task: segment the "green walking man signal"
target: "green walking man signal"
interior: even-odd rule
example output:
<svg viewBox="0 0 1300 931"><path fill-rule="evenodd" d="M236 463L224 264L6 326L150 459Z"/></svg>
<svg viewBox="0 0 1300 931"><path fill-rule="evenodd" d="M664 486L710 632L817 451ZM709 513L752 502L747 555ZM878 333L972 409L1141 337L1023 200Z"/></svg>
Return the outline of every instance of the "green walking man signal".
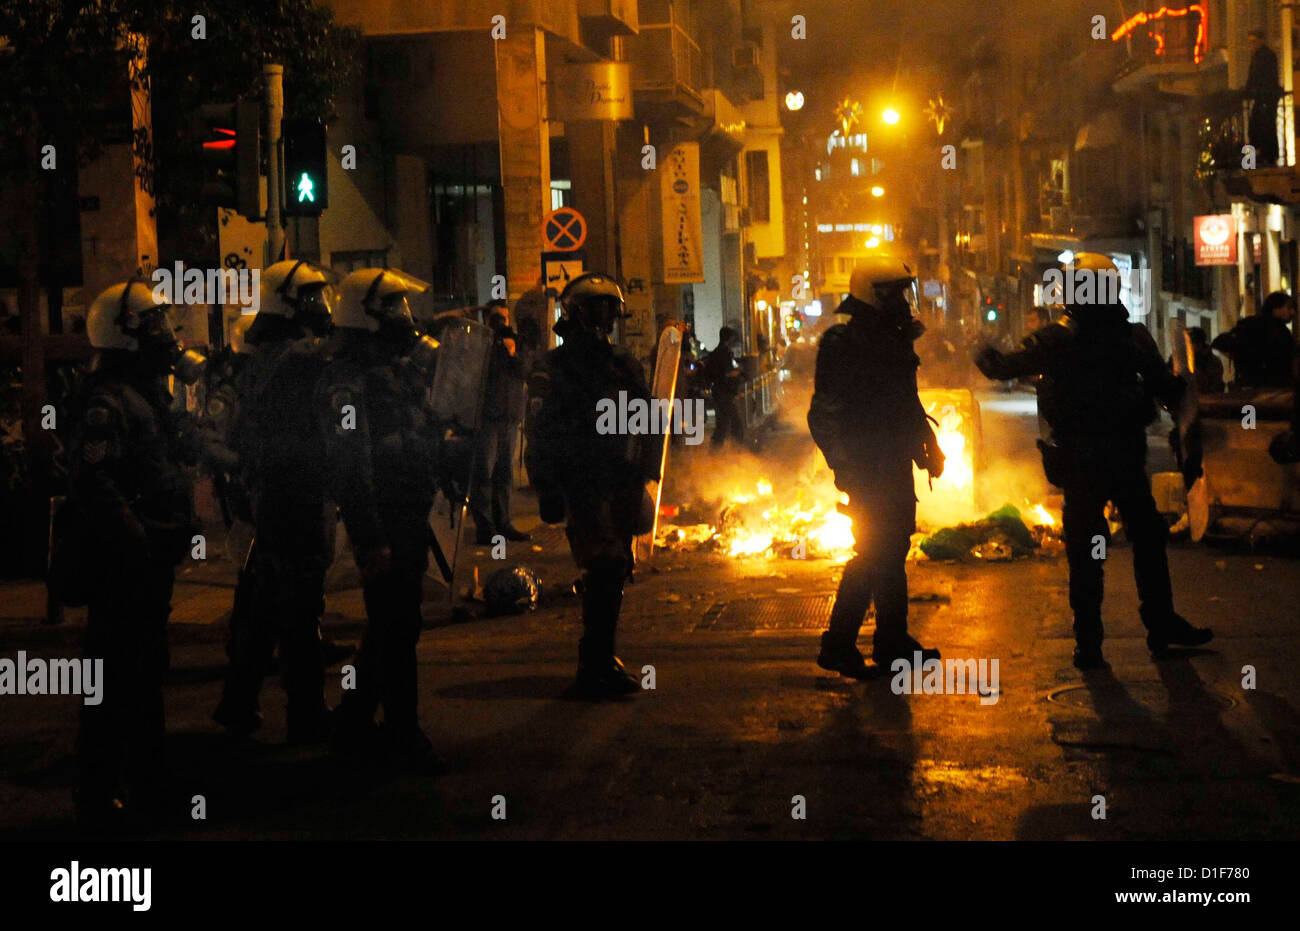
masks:
<svg viewBox="0 0 1300 931"><path fill-rule="evenodd" d="M281 123L284 151L285 205L284 216L317 217L328 207L328 185L326 145L326 133L324 125L314 120L286 120Z"/></svg>

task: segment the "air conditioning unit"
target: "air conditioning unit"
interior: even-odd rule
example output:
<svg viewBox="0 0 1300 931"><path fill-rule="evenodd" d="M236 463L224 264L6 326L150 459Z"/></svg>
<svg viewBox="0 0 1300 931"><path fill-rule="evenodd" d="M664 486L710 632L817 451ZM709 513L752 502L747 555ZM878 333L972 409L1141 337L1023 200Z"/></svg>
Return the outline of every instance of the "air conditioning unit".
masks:
<svg viewBox="0 0 1300 931"><path fill-rule="evenodd" d="M759 51L758 46L752 43L746 43L732 48L732 67L738 70L757 69L759 65Z"/></svg>

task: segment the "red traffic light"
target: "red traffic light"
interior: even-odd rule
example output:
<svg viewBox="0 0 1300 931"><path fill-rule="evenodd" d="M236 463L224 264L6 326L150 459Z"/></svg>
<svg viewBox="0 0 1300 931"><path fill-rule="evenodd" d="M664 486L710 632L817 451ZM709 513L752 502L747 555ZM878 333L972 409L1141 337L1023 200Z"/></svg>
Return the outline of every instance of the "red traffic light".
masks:
<svg viewBox="0 0 1300 931"><path fill-rule="evenodd" d="M221 150L234 148L237 143L236 131L232 129L221 127L213 127L212 131L221 135L227 136L230 138L211 141L206 141L202 143L202 148Z"/></svg>

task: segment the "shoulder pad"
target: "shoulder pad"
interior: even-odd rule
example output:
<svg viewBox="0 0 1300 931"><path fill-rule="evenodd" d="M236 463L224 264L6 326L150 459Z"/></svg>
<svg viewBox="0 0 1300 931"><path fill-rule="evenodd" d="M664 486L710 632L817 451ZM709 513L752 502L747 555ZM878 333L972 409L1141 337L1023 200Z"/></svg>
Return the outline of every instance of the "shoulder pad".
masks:
<svg viewBox="0 0 1300 931"><path fill-rule="evenodd" d="M1059 318L1052 323L1028 335L1023 342L1023 346L1027 349L1039 347L1049 350L1064 346L1073 340L1078 330L1078 323L1067 315Z"/></svg>
<svg viewBox="0 0 1300 931"><path fill-rule="evenodd" d="M821 337L821 345L825 345L829 343L833 345L849 339L851 335L847 324L839 323L829 328Z"/></svg>

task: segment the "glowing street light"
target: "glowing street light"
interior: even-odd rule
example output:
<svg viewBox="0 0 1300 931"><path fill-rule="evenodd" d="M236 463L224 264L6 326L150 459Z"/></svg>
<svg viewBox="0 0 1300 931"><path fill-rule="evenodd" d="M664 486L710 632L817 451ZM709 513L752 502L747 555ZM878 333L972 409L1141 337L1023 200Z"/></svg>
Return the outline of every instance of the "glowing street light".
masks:
<svg viewBox="0 0 1300 931"><path fill-rule="evenodd" d="M804 94L800 91L790 91L784 96L785 104L788 110L793 111L798 111L804 106L805 100Z"/></svg>
<svg viewBox="0 0 1300 931"><path fill-rule="evenodd" d="M881 197L884 195L885 191L882 186L876 185L871 188L871 193L873 197Z"/></svg>
<svg viewBox="0 0 1300 931"><path fill-rule="evenodd" d="M878 237L874 236L866 240L864 244L866 248L875 248L879 245L880 241Z"/></svg>
<svg viewBox="0 0 1300 931"><path fill-rule="evenodd" d="M901 117L898 111L892 107L888 107L883 111L882 116L883 121L890 125L895 125L899 123Z"/></svg>

